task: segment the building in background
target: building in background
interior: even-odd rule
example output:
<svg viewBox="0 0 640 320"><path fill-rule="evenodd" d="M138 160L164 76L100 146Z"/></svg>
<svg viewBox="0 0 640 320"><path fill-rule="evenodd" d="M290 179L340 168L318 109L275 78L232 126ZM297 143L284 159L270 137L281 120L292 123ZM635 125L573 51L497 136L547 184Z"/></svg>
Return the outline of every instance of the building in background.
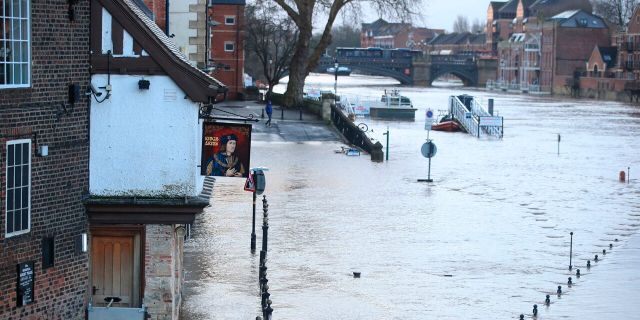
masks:
<svg viewBox="0 0 640 320"><path fill-rule="evenodd" d="M211 43L210 48L213 71L213 75L225 85L229 89L227 94L229 99L236 99L243 98L244 94L244 83L243 79L244 71L244 14L245 0L210 0L210 6L208 9L208 14L210 21L209 26L211 26Z"/></svg>
<svg viewBox="0 0 640 320"><path fill-rule="evenodd" d="M438 35L444 33L444 29L417 28L407 23L390 23L382 19L378 19L372 23L363 23L361 27L360 46L364 48L369 47L376 47L388 49L399 48L405 48L418 49L425 46L429 41Z"/></svg>
<svg viewBox="0 0 640 320"><path fill-rule="evenodd" d="M89 47L90 1L59 2L57 6L46 0L24 0L20 1L0 0L0 319L8 320L29 319L84 319L88 300L88 255L83 244L87 231L87 219L82 201L89 187L89 165L88 100L85 94L89 87Z"/></svg>

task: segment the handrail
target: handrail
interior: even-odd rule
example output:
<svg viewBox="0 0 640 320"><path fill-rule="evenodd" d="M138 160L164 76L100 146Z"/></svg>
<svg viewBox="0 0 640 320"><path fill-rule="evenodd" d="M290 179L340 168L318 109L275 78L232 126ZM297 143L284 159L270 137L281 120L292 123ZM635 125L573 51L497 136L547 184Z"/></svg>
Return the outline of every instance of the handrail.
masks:
<svg viewBox="0 0 640 320"><path fill-rule="evenodd" d="M334 104L331 104L331 120L341 134L352 144L364 150L370 154L372 162L383 162L383 157L382 144L379 142L373 143L369 137L355 124L348 117L341 109Z"/></svg>
<svg viewBox="0 0 640 320"><path fill-rule="evenodd" d="M503 130L502 125L498 126L481 126L480 117L495 117L487 111L484 108L475 98L471 97L470 104L470 110L465 105L457 96L450 96L449 102L450 108L450 112L453 118L458 121L467 132L480 138L481 135L496 136L494 137L502 138L503 134Z"/></svg>

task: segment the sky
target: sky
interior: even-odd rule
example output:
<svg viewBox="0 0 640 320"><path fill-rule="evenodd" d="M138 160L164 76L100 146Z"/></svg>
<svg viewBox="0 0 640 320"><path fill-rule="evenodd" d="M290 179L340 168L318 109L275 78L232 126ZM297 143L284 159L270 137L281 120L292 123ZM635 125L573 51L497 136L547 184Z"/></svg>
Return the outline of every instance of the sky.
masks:
<svg viewBox="0 0 640 320"><path fill-rule="evenodd" d="M444 29L451 33L454 21L458 15L466 16L470 24L477 19L484 23L486 22L486 14L490 1L488 0L423 0L424 5L423 17L415 20L414 25L420 27L426 27L438 29ZM376 12L365 12L361 22L367 23L374 22L378 17ZM399 22L397 21L388 21L391 22Z"/></svg>

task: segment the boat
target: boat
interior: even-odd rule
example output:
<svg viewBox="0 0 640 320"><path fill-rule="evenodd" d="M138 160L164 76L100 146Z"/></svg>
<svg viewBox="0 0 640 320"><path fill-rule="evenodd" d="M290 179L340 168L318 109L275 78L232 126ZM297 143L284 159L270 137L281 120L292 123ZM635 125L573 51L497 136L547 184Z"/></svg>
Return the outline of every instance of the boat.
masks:
<svg viewBox="0 0 640 320"><path fill-rule="evenodd" d="M342 66L343 67L338 67L337 71L337 75L348 76L350 75L352 71L351 70L350 68ZM333 66L329 68L325 71L330 74L336 74L336 70Z"/></svg>
<svg viewBox="0 0 640 320"><path fill-rule="evenodd" d="M452 120L447 120L449 121L445 121L435 124L431 125L431 130L437 131L454 132L461 131L461 129L459 125L456 121Z"/></svg>
<svg viewBox="0 0 640 320"><path fill-rule="evenodd" d="M391 90L385 90L384 94L381 97L380 101L374 105L371 105L370 110L370 117L375 118L395 119L404 120L415 120L415 113L417 109L413 107L410 98L401 95L397 89L393 89Z"/></svg>

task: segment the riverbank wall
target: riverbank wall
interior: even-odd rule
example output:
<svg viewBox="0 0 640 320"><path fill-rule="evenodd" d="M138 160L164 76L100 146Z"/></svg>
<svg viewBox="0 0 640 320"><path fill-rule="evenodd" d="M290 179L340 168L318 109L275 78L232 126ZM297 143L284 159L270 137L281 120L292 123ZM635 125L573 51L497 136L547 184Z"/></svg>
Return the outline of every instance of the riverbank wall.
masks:
<svg viewBox="0 0 640 320"><path fill-rule="evenodd" d="M355 124L353 120L344 113L335 103L337 97L332 94L323 94L320 98L314 99L304 99L304 105L301 107L307 112L317 115L336 129L348 143L370 154L372 162L382 162L384 158L383 145L379 142L373 143L369 137ZM275 105L282 105L284 101L284 94L272 93L271 100Z"/></svg>

